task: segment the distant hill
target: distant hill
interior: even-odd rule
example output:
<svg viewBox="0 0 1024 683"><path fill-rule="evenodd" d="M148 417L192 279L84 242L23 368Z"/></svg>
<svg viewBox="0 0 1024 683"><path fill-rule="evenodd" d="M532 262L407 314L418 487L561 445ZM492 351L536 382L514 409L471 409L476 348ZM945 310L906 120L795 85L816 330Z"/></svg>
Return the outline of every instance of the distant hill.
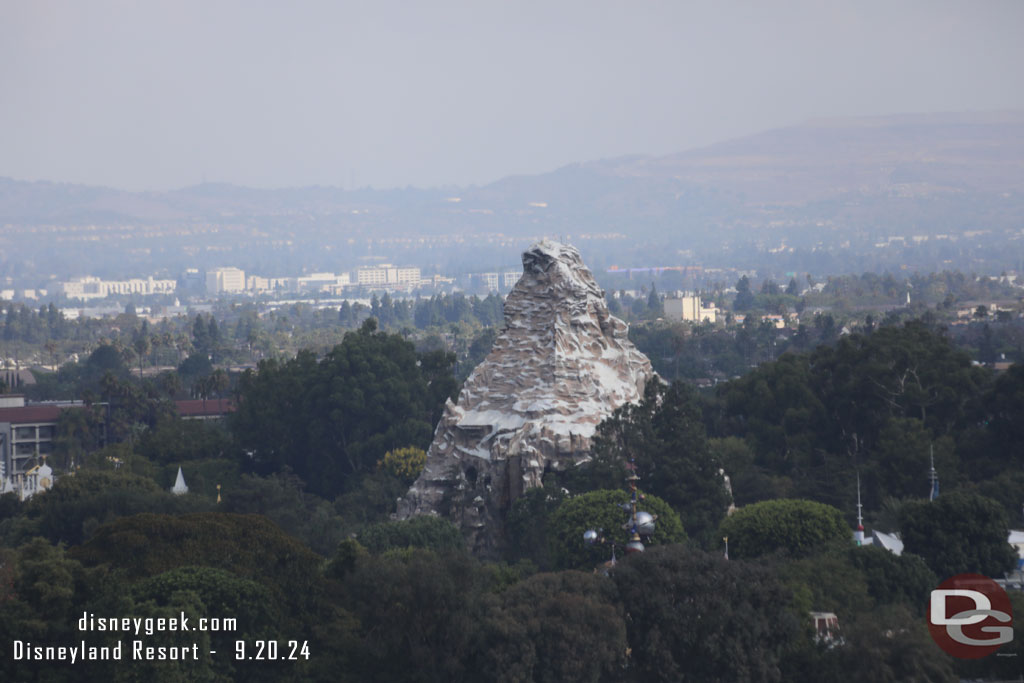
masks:
<svg viewBox="0 0 1024 683"><path fill-rule="evenodd" d="M100 226L87 238L105 260L105 245L150 257L156 264L164 254L176 254L180 264L208 251L226 257L227 252L246 248L249 260L267 245L286 245L302 260L302 249L336 248L340 254L359 241L501 233L517 241L540 235L625 234L631 241L705 253L751 243L758 250L768 239L817 250L825 234L836 243L858 233L866 245L879 236L1019 230L1024 213L1024 112L961 113L818 120L655 158L646 155L577 163L544 174L511 176L481 187L344 191L330 186L261 190L214 183L156 193L0 178L0 249L28 252L43 233L54 232L49 248L67 243L77 259L84 239L75 226ZM68 226L64 231L38 232L32 226Z"/></svg>
<svg viewBox="0 0 1024 683"><path fill-rule="evenodd" d="M743 192L752 200L779 203L816 201L852 193L866 194L887 193L921 196L930 194L975 191L999 193L1024 191L1024 112L911 115L810 121L801 125L777 129L663 157L595 164L620 177L668 179Z"/></svg>

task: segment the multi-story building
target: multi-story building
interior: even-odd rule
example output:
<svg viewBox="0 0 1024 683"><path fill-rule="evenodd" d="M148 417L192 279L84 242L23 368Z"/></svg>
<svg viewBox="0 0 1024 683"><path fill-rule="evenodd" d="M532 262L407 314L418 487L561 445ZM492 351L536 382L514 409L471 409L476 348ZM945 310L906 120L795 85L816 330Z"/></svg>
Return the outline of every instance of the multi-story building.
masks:
<svg viewBox="0 0 1024 683"><path fill-rule="evenodd" d="M174 293L178 284L175 280L147 278L133 278L126 280L105 280L92 276L86 276L72 279L59 285L61 293L68 298L81 299L85 300L119 294L134 294L145 295Z"/></svg>
<svg viewBox="0 0 1024 683"><path fill-rule="evenodd" d="M717 310L713 302L705 305L698 296L683 296L678 298L666 298L663 303L665 318L676 320L697 322L704 321L715 323L717 318Z"/></svg>
<svg viewBox="0 0 1024 683"><path fill-rule="evenodd" d="M207 294L214 295L225 293L238 293L244 291L246 287L246 279L244 271L234 267L222 267L206 271L206 288Z"/></svg>
<svg viewBox="0 0 1024 683"><path fill-rule="evenodd" d="M293 277L270 277L270 278L252 275L246 278L246 290L254 293L273 292L294 292L298 287L298 279Z"/></svg>
<svg viewBox="0 0 1024 683"><path fill-rule="evenodd" d="M495 272L479 273L477 276L483 287L489 292L498 292L499 274Z"/></svg>
<svg viewBox="0 0 1024 683"><path fill-rule="evenodd" d="M61 293L68 298L86 299L95 298L101 298L107 295L103 292L102 281L98 278L90 276L74 278L59 285Z"/></svg>
<svg viewBox="0 0 1024 683"><path fill-rule="evenodd" d="M391 264L382 264L377 266L366 266L358 268L356 272L356 284L361 286L390 288L415 287L419 286L421 277L419 267L397 267Z"/></svg>
<svg viewBox="0 0 1024 683"><path fill-rule="evenodd" d="M62 406L53 404L26 406L23 395L7 395L0 400L0 456L9 477L26 472L30 467L30 463L38 457L48 455L52 452L56 425Z"/></svg>
<svg viewBox="0 0 1024 683"><path fill-rule="evenodd" d="M334 274L335 273L313 273L306 276L301 276L297 278L297 289L301 292L312 292L337 293L342 289L350 284L350 277L349 273Z"/></svg>
<svg viewBox="0 0 1024 683"><path fill-rule="evenodd" d="M503 285L506 290L511 290L518 282L522 275L522 271L507 271L502 274Z"/></svg>

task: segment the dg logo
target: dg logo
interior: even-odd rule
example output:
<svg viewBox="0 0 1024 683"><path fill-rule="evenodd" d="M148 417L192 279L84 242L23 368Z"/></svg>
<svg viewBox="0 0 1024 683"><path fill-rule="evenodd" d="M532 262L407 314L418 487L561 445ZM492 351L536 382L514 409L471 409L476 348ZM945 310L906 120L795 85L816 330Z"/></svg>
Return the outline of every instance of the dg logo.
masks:
<svg viewBox="0 0 1024 683"><path fill-rule="evenodd" d="M1004 589L988 577L976 574L960 574L942 582L939 587L931 592L928 614L929 631L940 648L956 658L975 659L991 655L1002 645L1012 641L1013 637L1011 602Z"/></svg>

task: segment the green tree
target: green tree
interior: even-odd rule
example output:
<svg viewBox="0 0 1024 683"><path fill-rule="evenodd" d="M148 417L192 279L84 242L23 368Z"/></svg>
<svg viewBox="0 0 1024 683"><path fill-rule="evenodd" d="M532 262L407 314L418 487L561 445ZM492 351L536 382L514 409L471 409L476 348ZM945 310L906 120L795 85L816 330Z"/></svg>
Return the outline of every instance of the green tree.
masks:
<svg viewBox="0 0 1024 683"><path fill-rule="evenodd" d="M788 608L791 601L790 593L768 569L759 564L731 561L677 544L652 549L621 561L612 575L629 618L627 622L628 638L638 679L656 681L782 681L779 668L783 653L803 634L797 618Z"/></svg>
<svg viewBox="0 0 1024 683"><path fill-rule="evenodd" d="M152 349L151 339L144 331L136 336L132 344L132 348L136 355L138 361L139 373L141 379L143 372L143 365L146 357Z"/></svg>
<svg viewBox="0 0 1024 683"><path fill-rule="evenodd" d="M192 498L177 497L161 489L150 479L121 471L107 471L84 469L71 476L63 476L57 479L52 489L43 496L35 496L25 505L25 525L12 527L10 531L18 537L5 539L10 543L25 540L26 534L43 536L52 542L61 542L73 545L83 543L99 525L118 518L145 512L173 513L191 510L203 505L202 501Z"/></svg>
<svg viewBox="0 0 1024 683"><path fill-rule="evenodd" d="M550 555L555 566L561 568L589 569L610 557L610 547L597 545L587 546L583 539L583 533L589 529L600 529L609 543L615 543L620 555L631 535L625 527L630 514L622 507L630 501L630 494L621 489L592 491L564 500L551 516L548 539ZM646 495L638 504L638 509L657 515L655 532L649 539L648 545L680 543L686 540L686 535L679 517L665 501L653 495Z"/></svg>
<svg viewBox="0 0 1024 683"><path fill-rule="evenodd" d="M14 550L0 547L0 577L5 581L0 587L0 637L10 648L15 639L29 642L35 645L72 644L84 636L75 626L83 612L97 612L101 614L135 614L130 603L105 569L86 569L77 561L67 555L62 545L53 545L41 538L36 538ZM98 677L113 681L120 662L89 662L87 667L70 672L66 662L19 661L10 656L0 657L0 679L13 681L24 680L48 681L93 680ZM114 645L118 639L112 634L90 633L86 639L88 644L101 647Z"/></svg>
<svg viewBox="0 0 1024 683"><path fill-rule="evenodd" d="M653 284L652 285L647 302L647 309L644 315L649 318L656 318L664 315L664 306L662 300Z"/></svg>
<svg viewBox="0 0 1024 683"><path fill-rule="evenodd" d="M1020 447L1024 440L1024 364L1017 363L995 378L994 382L982 392L977 411L970 427L961 431L958 440L958 450L965 452L964 464L974 479L986 479L997 476L1007 471L1007 464L1012 462L1016 471L1024 464L1024 453Z"/></svg>
<svg viewBox="0 0 1024 683"><path fill-rule="evenodd" d="M358 537L359 542L368 550L375 553L381 553L392 549L421 548L432 550L440 554L463 551L466 545L460 531L451 521L434 516L419 516L406 520L387 521L368 526Z"/></svg>
<svg viewBox="0 0 1024 683"><path fill-rule="evenodd" d="M288 640L290 635L279 629L284 616L272 594L264 585L249 579L240 578L222 569L198 566L182 566L138 582L129 587L133 602L142 607L137 613L153 613L155 617L162 609L174 614L183 611L194 618L215 616L219 619L237 619L238 630L229 632L210 632L207 650L234 653L236 640L249 641L275 639ZM243 677L247 680L279 680L282 675L299 673L306 662L301 659L288 662L290 671L276 662L235 660L231 658L208 657L215 675L237 679ZM190 635L184 644L190 645L195 639Z"/></svg>
<svg viewBox="0 0 1024 683"><path fill-rule="evenodd" d="M1016 554L1007 541L1008 522L1005 511L996 501L974 493L963 491L942 494L933 501L910 501L902 506L901 528L905 551L919 555L942 580L961 573L976 573L999 578L1016 564Z"/></svg>
<svg viewBox="0 0 1024 683"><path fill-rule="evenodd" d="M892 605L900 603L921 616L927 606L930 593L939 583L939 579L928 567L922 558L907 551L898 556L879 547L852 547L846 551L850 563L864 575L869 595L880 605Z"/></svg>
<svg viewBox="0 0 1024 683"><path fill-rule="evenodd" d="M320 575L323 559L263 516L219 513L196 513L177 516L146 514L118 519L97 529L92 538L70 552L73 557L90 567L106 564L118 568L125 580L131 582L152 577L180 567L201 566L225 570L241 578L257 582L269 591L281 620L281 630L299 636L302 620L315 612L321 593Z"/></svg>
<svg viewBox="0 0 1024 683"><path fill-rule="evenodd" d="M80 408L63 409L58 416L54 438L54 447L55 465L65 470L70 470L76 465L81 465L88 454L98 449L102 443L104 422L101 409L97 406L88 405Z"/></svg>
<svg viewBox="0 0 1024 683"><path fill-rule="evenodd" d="M539 574L520 582L501 594L499 603L490 610L483 623L485 643L481 648L477 673L479 680L508 682L517 681L534 681L543 682L619 680L623 676L627 650L626 625L622 609L617 602L614 584L605 577L572 571L550 574Z"/></svg>
<svg viewBox="0 0 1024 683"><path fill-rule="evenodd" d="M811 497L847 510L855 503L855 471L860 468L870 475L877 467L888 467L878 458L892 459L902 478L913 477L901 463L921 457L920 447L905 455L898 452L899 433L913 433L915 446L933 439L940 459L950 451L940 438L981 423L977 399L989 376L986 370L971 366L970 358L955 349L947 338L923 322L915 321L902 325L886 325L867 335L846 335L833 346L819 346L811 355L783 355L777 362L764 364L741 379L720 385L712 412L712 432L715 437L738 436L746 440L757 455L754 466L791 479L795 496ZM882 475L865 487L866 504L873 509L887 493ZM961 465L951 456L945 465L950 473L957 471ZM891 422L911 418L920 422L921 430L912 423ZM898 485L903 489L910 485L908 480Z"/></svg>
<svg viewBox="0 0 1024 683"><path fill-rule="evenodd" d="M593 483L608 487L622 485L625 461L632 458L644 489L664 499L679 515L688 534L704 545L713 543L715 531L730 502L721 466L709 447L699 405L692 389L680 383L669 387L657 381L648 383L642 403L624 405L600 425L594 447L594 462L583 467L583 473L596 477Z"/></svg>
<svg viewBox="0 0 1024 683"><path fill-rule="evenodd" d="M420 448L409 446L388 451L377 465L392 475L410 484L418 477L426 462L426 452Z"/></svg>
<svg viewBox="0 0 1024 683"><path fill-rule="evenodd" d="M481 597L483 576L474 561L461 553L438 554L421 548L360 557L344 582L344 604L360 620L359 648L354 657L355 681L457 681L476 680L470 669L472 657L481 650L480 624L485 605Z"/></svg>
<svg viewBox="0 0 1024 683"><path fill-rule="evenodd" d="M733 309L740 312L749 310L753 307L755 300L754 294L750 290L749 278L745 275L740 278L735 287L737 292L733 305Z"/></svg>
<svg viewBox="0 0 1024 683"><path fill-rule="evenodd" d="M827 505L807 500L780 499L761 502L742 507L723 521L719 529L720 536L729 538L730 555L739 558L752 558L780 551L794 555L804 555L831 542L852 542L852 532L846 524L840 511Z"/></svg>
<svg viewBox="0 0 1024 683"><path fill-rule="evenodd" d="M90 389L94 391L99 389L100 380L108 373L118 378L128 378L129 372L123 357L119 350L110 344L102 344L91 353L86 361L80 382L81 389Z"/></svg>
<svg viewBox="0 0 1024 683"><path fill-rule="evenodd" d="M336 512L334 506L324 499L307 491L301 479L288 471L265 477L245 475L222 488L222 502L217 508L224 512L252 515L263 515L290 535L300 540L322 555L329 556L346 536L351 525Z"/></svg>
<svg viewBox="0 0 1024 683"><path fill-rule="evenodd" d="M808 680L858 683L864 681L887 683L900 683L906 681L944 683L953 683L961 678L956 675L951 657L940 650L928 633L924 620L901 605L884 607L840 621L841 644L821 643L816 646L809 641L801 647L793 648L784 662L782 672L785 680ZM990 657L995 660L1004 658Z"/></svg>
<svg viewBox="0 0 1024 683"><path fill-rule="evenodd" d="M548 537L551 516L564 500L563 490L550 479L541 487L536 487L527 491L513 502L505 521L505 528L509 559L528 559L544 570L549 570L554 566L550 557Z"/></svg>
<svg viewBox="0 0 1024 683"><path fill-rule="evenodd" d="M230 434L219 421L195 420L184 420L178 417L162 416L153 428L142 435L136 449L139 454L159 464L193 460L214 459L239 459Z"/></svg>
<svg viewBox="0 0 1024 683"><path fill-rule="evenodd" d="M316 493L335 496L355 477L374 471L382 452L410 445L427 447L436 418L452 389L450 357L445 355L418 355L412 345L399 336L376 331L376 322L371 318L356 332L345 335L344 341L319 362L311 352L301 351L293 361L261 361L258 372L248 372L239 379L240 403L229 422L238 442L251 453L252 463L258 472L266 474L289 466Z"/></svg>

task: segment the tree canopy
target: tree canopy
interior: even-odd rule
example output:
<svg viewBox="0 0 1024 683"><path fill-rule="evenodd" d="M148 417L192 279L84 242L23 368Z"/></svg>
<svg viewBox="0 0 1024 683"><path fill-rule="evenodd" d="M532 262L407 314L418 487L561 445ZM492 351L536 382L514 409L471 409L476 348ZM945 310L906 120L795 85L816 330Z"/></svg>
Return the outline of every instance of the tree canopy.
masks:
<svg viewBox="0 0 1024 683"><path fill-rule="evenodd" d="M371 471L387 451L411 445L426 449L443 403L456 389L451 373L452 357L443 353L417 354L414 347L399 335L377 332L374 319L368 319L358 331L349 335L320 361L310 352L300 352L295 359L283 362L262 361L257 372L248 372L241 377L239 406L230 423L237 440L247 451L257 472L268 473L288 467L306 481L312 491L333 496L341 492L353 476Z"/></svg>
<svg viewBox="0 0 1024 683"><path fill-rule="evenodd" d="M941 580L962 573L976 573L999 578L1016 564L1017 555L1007 541L1008 524L1006 514L996 501L974 493L962 491L941 494L935 501L911 501L902 506L901 525L905 551L920 555Z"/></svg>
<svg viewBox="0 0 1024 683"><path fill-rule="evenodd" d="M578 569L591 568L610 557L610 548L606 546L588 546L584 543L583 534L587 529L601 530L607 541L617 545L620 555L630 536L628 530L624 528L629 513L624 509L631 497L624 489L613 490L598 490L565 499L553 513L548 526L548 541L550 545L550 554L556 567ZM678 516L666 502L656 496L648 494L638 504L638 509L656 515L655 532L649 539L650 545L681 543L687 538Z"/></svg>
<svg viewBox="0 0 1024 683"><path fill-rule="evenodd" d="M751 558L780 551L794 555L802 555L831 542L852 542L852 532L846 524L840 511L828 505L807 500L778 499L765 501L742 507L723 521L719 529L720 535L729 538L729 555L740 558Z"/></svg>
<svg viewBox="0 0 1024 683"><path fill-rule="evenodd" d="M692 389L682 384L668 386L658 381L649 382L640 404L625 404L600 425L595 441L593 462L584 465L576 476L577 486L621 487L625 478L627 459L633 460L644 489L664 500L677 512L688 534L705 545L713 542L714 533L730 502L720 463L709 447L699 405Z"/></svg>

